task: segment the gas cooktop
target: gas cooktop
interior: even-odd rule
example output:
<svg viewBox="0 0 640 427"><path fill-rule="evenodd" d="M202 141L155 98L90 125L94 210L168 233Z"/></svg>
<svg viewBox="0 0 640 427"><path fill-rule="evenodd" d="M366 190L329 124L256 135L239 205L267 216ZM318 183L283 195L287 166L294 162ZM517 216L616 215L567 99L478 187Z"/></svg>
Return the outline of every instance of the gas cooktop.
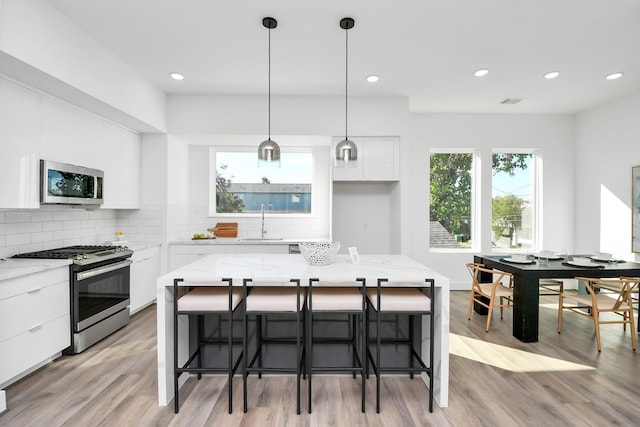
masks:
<svg viewBox="0 0 640 427"><path fill-rule="evenodd" d="M123 246L103 246L80 245L51 249L13 255L13 258L50 259L72 259L75 264L89 264L115 258L126 258L132 255L133 251Z"/></svg>

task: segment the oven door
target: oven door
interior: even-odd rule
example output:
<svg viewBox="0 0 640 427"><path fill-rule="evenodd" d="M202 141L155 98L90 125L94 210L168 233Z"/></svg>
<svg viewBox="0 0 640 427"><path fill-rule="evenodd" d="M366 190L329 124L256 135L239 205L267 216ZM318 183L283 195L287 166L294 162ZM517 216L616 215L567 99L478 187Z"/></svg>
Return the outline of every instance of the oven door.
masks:
<svg viewBox="0 0 640 427"><path fill-rule="evenodd" d="M79 332L96 323L128 307L130 300L130 270L131 260L125 259L88 270L73 273L73 326L74 332Z"/></svg>

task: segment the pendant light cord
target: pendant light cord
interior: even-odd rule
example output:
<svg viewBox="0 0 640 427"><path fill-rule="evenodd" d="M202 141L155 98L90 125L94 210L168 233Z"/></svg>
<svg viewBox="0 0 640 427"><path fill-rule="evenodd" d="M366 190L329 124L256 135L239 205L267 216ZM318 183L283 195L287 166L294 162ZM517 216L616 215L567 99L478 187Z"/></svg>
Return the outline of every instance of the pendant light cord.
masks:
<svg viewBox="0 0 640 427"><path fill-rule="evenodd" d="M348 140L348 134L347 130L348 124L348 28L345 32L345 71L345 140Z"/></svg>
<svg viewBox="0 0 640 427"><path fill-rule="evenodd" d="M271 140L270 135L271 104L271 88L270 90L271 84L271 28L269 28L268 33L268 139Z"/></svg>

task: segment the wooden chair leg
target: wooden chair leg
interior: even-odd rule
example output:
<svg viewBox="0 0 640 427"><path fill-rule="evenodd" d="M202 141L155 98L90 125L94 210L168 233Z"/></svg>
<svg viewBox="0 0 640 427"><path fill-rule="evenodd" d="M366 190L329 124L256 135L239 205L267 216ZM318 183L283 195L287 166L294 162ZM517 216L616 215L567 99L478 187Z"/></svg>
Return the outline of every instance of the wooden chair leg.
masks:
<svg viewBox="0 0 640 427"><path fill-rule="evenodd" d="M636 333L634 323L633 312L633 308L629 313L630 335L631 333L632 347L633 351L637 350L636 349Z"/></svg>
<svg viewBox="0 0 640 427"><path fill-rule="evenodd" d="M563 297L561 293L559 296L558 321L558 333L561 333L562 324L563 308Z"/></svg>
<svg viewBox="0 0 640 427"><path fill-rule="evenodd" d="M593 318L594 322L595 330L597 345L598 352L602 351L601 350L601 342L600 331L599 318L599 314L596 308L594 306L593 311Z"/></svg>
<svg viewBox="0 0 640 427"><path fill-rule="evenodd" d="M494 305L494 301L495 300L491 299L488 310L487 320L486 325L485 332L488 332L490 327Z"/></svg>
<svg viewBox="0 0 640 427"><path fill-rule="evenodd" d="M468 316L468 320L472 319L471 318L474 301L475 292L472 290L469 304Z"/></svg>

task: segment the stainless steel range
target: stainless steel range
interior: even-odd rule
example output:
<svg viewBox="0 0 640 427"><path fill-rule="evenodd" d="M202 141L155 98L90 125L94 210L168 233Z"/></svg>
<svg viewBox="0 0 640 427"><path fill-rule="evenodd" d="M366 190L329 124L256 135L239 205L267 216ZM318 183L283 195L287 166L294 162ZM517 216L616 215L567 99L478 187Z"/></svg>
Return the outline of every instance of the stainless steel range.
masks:
<svg viewBox="0 0 640 427"><path fill-rule="evenodd" d="M70 259L74 262L70 265L71 326L72 346L64 351L65 355L79 353L127 324L129 320L130 288L130 269L132 250L122 246L71 246L62 248L19 254L13 257L18 258Z"/></svg>

